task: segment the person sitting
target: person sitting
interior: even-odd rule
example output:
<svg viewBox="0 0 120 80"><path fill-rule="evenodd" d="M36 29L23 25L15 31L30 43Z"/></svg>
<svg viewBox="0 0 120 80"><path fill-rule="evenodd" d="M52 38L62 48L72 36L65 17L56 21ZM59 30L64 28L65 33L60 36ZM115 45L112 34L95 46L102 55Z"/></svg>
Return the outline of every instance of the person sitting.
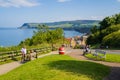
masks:
<svg viewBox="0 0 120 80"><path fill-rule="evenodd" d="M85 48L84 52L83 50L83 55L88 54L86 53L91 53L89 45L86 45Z"/></svg>
<svg viewBox="0 0 120 80"><path fill-rule="evenodd" d="M30 61L35 58L37 58L37 54L36 50L30 50L28 55L27 56L27 60Z"/></svg>

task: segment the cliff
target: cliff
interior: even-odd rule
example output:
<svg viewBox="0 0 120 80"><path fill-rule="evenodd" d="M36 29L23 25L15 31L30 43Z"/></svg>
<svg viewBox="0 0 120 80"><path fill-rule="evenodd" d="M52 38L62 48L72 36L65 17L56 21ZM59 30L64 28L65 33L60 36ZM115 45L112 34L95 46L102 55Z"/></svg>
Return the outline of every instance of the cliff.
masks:
<svg viewBox="0 0 120 80"><path fill-rule="evenodd" d="M25 23L20 27L18 28L23 29L33 29L34 27L34 29L38 27L38 25L43 24L47 25L48 26L50 27L48 28L54 28L59 27L65 29L69 29L67 30L71 29L69 30L73 29L81 32L89 32L91 27L93 27L95 25L99 25L99 22L101 21L97 20L75 20L73 21L63 21L57 22L43 23Z"/></svg>

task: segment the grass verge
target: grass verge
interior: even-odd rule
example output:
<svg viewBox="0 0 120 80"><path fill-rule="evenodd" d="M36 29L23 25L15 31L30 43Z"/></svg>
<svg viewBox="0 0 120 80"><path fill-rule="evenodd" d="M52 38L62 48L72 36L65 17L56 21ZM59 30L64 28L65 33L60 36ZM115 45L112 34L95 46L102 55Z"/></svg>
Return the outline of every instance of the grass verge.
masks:
<svg viewBox="0 0 120 80"><path fill-rule="evenodd" d="M11 71L6 74L0 76L0 80L101 80L107 75L108 75L110 70L109 67L96 63L84 61L79 61L72 58L68 56L64 55L50 55L52 56L48 56L31 61Z"/></svg>
<svg viewBox="0 0 120 80"><path fill-rule="evenodd" d="M91 54L86 54L85 56L88 58L95 60L103 60L109 62L119 62L120 64L120 54L106 54L106 58L104 59L102 59L98 57L94 56Z"/></svg>

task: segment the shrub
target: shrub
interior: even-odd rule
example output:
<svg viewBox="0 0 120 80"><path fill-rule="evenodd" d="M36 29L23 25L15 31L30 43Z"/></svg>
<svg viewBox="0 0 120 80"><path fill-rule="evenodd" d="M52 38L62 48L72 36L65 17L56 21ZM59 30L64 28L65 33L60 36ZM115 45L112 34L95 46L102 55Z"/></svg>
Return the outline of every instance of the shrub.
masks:
<svg viewBox="0 0 120 80"><path fill-rule="evenodd" d="M108 35L103 38L103 44L106 45L113 47L119 47L120 45L120 30L118 31L117 31Z"/></svg>

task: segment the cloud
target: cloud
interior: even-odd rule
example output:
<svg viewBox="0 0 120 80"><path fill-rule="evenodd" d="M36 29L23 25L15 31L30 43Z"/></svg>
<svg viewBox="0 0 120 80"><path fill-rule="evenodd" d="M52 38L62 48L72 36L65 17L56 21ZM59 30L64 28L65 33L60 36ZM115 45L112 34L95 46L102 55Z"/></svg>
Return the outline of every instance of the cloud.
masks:
<svg viewBox="0 0 120 80"><path fill-rule="evenodd" d="M58 2L67 2L72 0L58 0Z"/></svg>
<svg viewBox="0 0 120 80"><path fill-rule="evenodd" d="M104 18L103 16L91 16L90 19L95 20L100 20Z"/></svg>
<svg viewBox="0 0 120 80"><path fill-rule="evenodd" d="M40 4L38 2L34 2L29 0L0 0L0 7L29 7L38 6Z"/></svg>

